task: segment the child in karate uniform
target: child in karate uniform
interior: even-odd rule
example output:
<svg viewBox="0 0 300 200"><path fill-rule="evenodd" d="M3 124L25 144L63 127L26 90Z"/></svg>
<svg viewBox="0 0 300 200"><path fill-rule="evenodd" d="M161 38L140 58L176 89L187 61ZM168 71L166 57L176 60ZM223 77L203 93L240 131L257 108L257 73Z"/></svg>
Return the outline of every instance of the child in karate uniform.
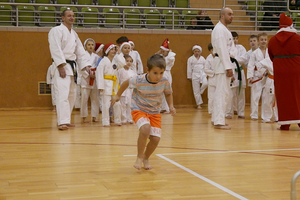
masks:
<svg viewBox="0 0 300 200"><path fill-rule="evenodd" d="M160 47L160 50L156 53L163 55L164 59L165 57L166 64L166 68L164 72L164 76L169 82L171 86L172 84L172 79L171 70L173 66L174 66L176 53L172 52L169 47L169 42L168 38L166 39L165 39L163 43ZM169 107L167 103L165 98L163 98L161 110L162 113L169 114L170 112Z"/></svg>
<svg viewBox="0 0 300 200"><path fill-rule="evenodd" d="M128 123L133 124L133 122L131 114L131 103L132 89L127 88L122 94L120 98L121 108L121 118L122 124L126 124ZM132 77L136 76L136 73L131 69L130 68L132 64L133 60L130 55L125 55L127 56L124 56L126 61L126 65L122 68L117 71L117 77L120 85L125 81Z"/></svg>
<svg viewBox="0 0 300 200"><path fill-rule="evenodd" d="M144 73L142 61L140 55L138 51L134 50L135 45L133 41L131 40L129 40L129 42L131 45L131 50L129 55L136 61L135 65L137 66L135 66L136 72L139 76L140 75Z"/></svg>
<svg viewBox="0 0 300 200"><path fill-rule="evenodd" d="M92 122L97 122L97 120L99 113L99 100L98 94L99 96L99 92L97 89L95 82L95 72L97 68L96 64L98 59L98 55L94 53L95 46L95 42L93 39L89 38L84 42L84 46L86 50L86 54L88 55L90 64L91 65L90 72L89 74L85 69L84 71L80 71L81 83L80 81L81 89L81 107L80 112L83 124L84 123L89 122L85 119L88 115L88 100L90 97L91 103L91 112Z"/></svg>
<svg viewBox="0 0 300 200"><path fill-rule="evenodd" d="M202 50L201 46L197 45L193 45L192 50L194 55L188 58L187 65L187 78L192 81L193 92L197 106L197 109L202 109L200 105L204 102L203 101L201 96L207 87L208 85L206 75L204 72L205 59L202 55L201 57Z"/></svg>
<svg viewBox="0 0 300 200"><path fill-rule="evenodd" d="M97 88L100 90L100 94L102 99L102 125L105 127L109 127L110 125L109 108L110 108L112 96L116 94L119 86L116 74L117 74L117 67L116 63L113 62L113 59L116 54L116 47L113 43L109 43L105 45L104 49L105 55L104 57L99 64L97 68L96 75ZM119 124L117 125L121 126L121 106L119 102L113 106L114 118L114 123Z"/></svg>
<svg viewBox="0 0 300 200"><path fill-rule="evenodd" d="M205 63L204 67L204 71L209 78L208 79L208 110L209 114L212 114L213 108L213 101L215 90L216 90L215 75L213 67L213 57L214 59L213 52L213 47L211 43L208 45L208 49L210 53L207 57Z"/></svg>

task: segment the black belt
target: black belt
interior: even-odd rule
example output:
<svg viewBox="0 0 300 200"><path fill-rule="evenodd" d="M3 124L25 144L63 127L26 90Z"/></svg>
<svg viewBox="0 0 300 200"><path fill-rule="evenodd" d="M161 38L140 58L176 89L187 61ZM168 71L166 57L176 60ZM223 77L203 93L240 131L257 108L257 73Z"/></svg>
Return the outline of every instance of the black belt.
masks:
<svg viewBox="0 0 300 200"><path fill-rule="evenodd" d="M238 73L239 87L239 92L240 92L242 80L241 70L242 66L240 69L238 62L235 58L230 57L231 62L236 64L237 69L236 69ZM216 55L214 56L219 57L217 53L214 54Z"/></svg>
<svg viewBox="0 0 300 200"><path fill-rule="evenodd" d="M299 57L300 55L275 55L274 58L288 58L295 57Z"/></svg>
<svg viewBox="0 0 300 200"><path fill-rule="evenodd" d="M72 60L66 60L67 63L70 64L71 68L72 67L74 78L75 83L77 84L77 73L76 66L76 62Z"/></svg>

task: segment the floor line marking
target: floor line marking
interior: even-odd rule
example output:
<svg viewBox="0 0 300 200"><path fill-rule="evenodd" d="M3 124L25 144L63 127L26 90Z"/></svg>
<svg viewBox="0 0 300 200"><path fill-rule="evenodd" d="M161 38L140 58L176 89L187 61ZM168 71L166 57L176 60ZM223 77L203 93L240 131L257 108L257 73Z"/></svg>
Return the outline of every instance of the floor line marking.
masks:
<svg viewBox="0 0 300 200"><path fill-rule="evenodd" d="M248 199L232 191L217 183L195 172L187 168L172 160L166 157L161 154L155 154L159 157L167 161L176 166L189 173L206 182L216 187L233 196L241 200L248 200Z"/></svg>
<svg viewBox="0 0 300 200"><path fill-rule="evenodd" d="M257 150L245 150L233 151L229 151L219 150L207 152L196 152L180 153L164 153L158 155L182 155L203 154L209 154L226 153L246 153L251 152L264 152L281 151L293 151L300 150L300 148L296 148L292 149L273 149ZM135 156L137 155L124 155L126 157Z"/></svg>

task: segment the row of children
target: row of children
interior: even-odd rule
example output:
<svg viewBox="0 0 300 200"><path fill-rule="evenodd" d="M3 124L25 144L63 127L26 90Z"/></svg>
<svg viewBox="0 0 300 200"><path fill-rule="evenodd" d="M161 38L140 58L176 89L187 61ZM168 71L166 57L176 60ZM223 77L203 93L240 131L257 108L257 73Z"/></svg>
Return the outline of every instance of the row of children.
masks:
<svg viewBox="0 0 300 200"><path fill-rule="evenodd" d="M102 126L110 126L110 121L120 125L129 123L133 123L131 112L131 101L132 89L128 89L123 93L119 102L112 107L110 106L111 98L117 92L120 85L126 80L130 78L144 73L143 66L140 55L134 48L134 42L125 36L122 36L116 40L117 45L110 43L107 44L97 43L91 38L86 39L83 45L90 60L91 69L90 73L83 71L77 71L77 92L76 96L77 106L75 101L75 108L80 108L80 113L83 123L88 122L88 101L90 98L91 106L91 112L92 122L97 122L100 110L102 113ZM171 84L172 82L171 69L174 65L176 53L171 52L168 45L169 41L166 38L157 54L162 54L166 62L166 70L164 71L164 75ZM47 75L47 83L51 84L52 98L52 103L55 107L55 94L51 80L51 74L52 70L50 65ZM168 105L164 97L161 110L166 113L170 113Z"/></svg>
<svg viewBox="0 0 300 200"><path fill-rule="evenodd" d="M251 112L250 116L252 120L258 120L258 110L260 98L262 99L261 116L263 122L268 123L278 120L278 116L275 102L273 73L273 66L267 51L268 35L265 33L261 33L257 35L252 35L249 37L249 41L251 48L248 52L246 50L242 45L238 44L238 34L232 31L232 35L236 49L236 59L238 63L239 69L236 66L230 85L231 90L226 109L226 118L231 119L234 114L237 114L239 118L245 119L245 99L246 77L244 71L243 66L247 67L247 74L248 84L251 88ZM187 78L192 81L193 91L198 110L201 109L201 104L203 103L201 95L208 86L208 111L211 115L213 108L213 102L215 89L216 85L215 84L213 62L214 55L213 54L213 48L212 44L208 44L208 49L210 53L206 59L201 55L202 49L200 45L196 45L192 47L193 55L187 60Z"/></svg>

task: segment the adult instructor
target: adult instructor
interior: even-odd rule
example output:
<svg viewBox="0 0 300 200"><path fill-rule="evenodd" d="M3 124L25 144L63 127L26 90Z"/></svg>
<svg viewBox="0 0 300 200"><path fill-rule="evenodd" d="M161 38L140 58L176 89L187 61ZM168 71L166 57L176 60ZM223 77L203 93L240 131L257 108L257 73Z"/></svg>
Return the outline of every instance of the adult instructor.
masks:
<svg viewBox="0 0 300 200"><path fill-rule="evenodd" d="M232 22L233 18L233 12L231 8L226 7L221 9L220 13L220 17L219 21L214 28L211 34L211 41L213 48L213 52L215 56L213 61L213 65L216 79L216 89L213 104L212 123L215 129L220 129L229 130L231 129L225 122L226 105L231 102L230 98L230 82L233 75L233 70L235 66L231 61L230 57L234 58L236 53L236 49L234 43L231 32L229 31L228 26Z"/></svg>
<svg viewBox="0 0 300 200"><path fill-rule="evenodd" d="M273 62L274 76L274 81L276 101L278 110L278 124L281 125L279 129L282 130L289 130L290 124L295 123L300 127L300 37L297 33L297 30L293 26L293 22L291 18L282 13L280 16L279 23L280 29L275 36L270 39L268 46L268 51L270 58Z"/></svg>
<svg viewBox="0 0 300 200"><path fill-rule="evenodd" d="M51 56L53 60L53 64L54 84L54 89L57 96L56 100L57 122L59 130L66 130L71 127L73 127L76 125L71 124L71 113L73 109L75 101L76 88L77 74L77 62L80 66L84 66L81 70L85 70L85 73L89 74L90 70L89 61L82 44L76 32L72 29L75 19L74 13L71 9L67 9L62 12L62 22L60 26L57 26L51 29L48 35L48 38Z"/></svg>

